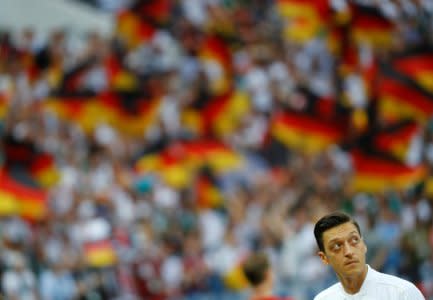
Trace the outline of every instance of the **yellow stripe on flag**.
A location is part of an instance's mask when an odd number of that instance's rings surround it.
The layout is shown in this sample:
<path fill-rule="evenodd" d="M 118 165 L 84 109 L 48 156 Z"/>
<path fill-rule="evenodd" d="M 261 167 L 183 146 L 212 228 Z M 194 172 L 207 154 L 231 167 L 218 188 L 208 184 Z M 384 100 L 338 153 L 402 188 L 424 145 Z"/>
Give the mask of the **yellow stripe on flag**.
<path fill-rule="evenodd" d="M 415 107 L 409 104 L 403 102 L 391 96 L 383 96 L 379 102 L 379 115 L 383 117 L 386 120 L 393 121 L 401 119 L 409 118 L 413 118 L 417 120 L 422 123 L 424 123 L 429 119 L 422 110 Z"/>
<path fill-rule="evenodd" d="M 104 245 L 98 245 L 94 247 L 90 247 L 85 250 L 86 261 L 89 266 L 98 268 L 101 267 L 106 267 L 115 264 L 117 260 L 117 256 L 112 245 L 107 243 L 102 244 Z"/>
<path fill-rule="evenodd" d="M 429 71 L 427 71 L 421 72 L 415 76 L 418 83 L 426 89 L 432 92 L 433 92 L 433 70 Z"/>
<path fill-rule="evenodd" d="M 308 136 L 308 133 L 301 130 L 293 129 L 288 129 L 282 124 L 276 123 L 272 129 L 272 133 L 275 138 L 290 148 L 301 150 L 308 154 L 313 154 L 325 150 L 333 141 L 332 139 L 327 137 L 318 135 L 314 136 Z"/>
<path fill-rule="evenodd" d="M 21 212 L 20 211 L 18 200 L 13 194 L 3 191 L 0 190 L 0 216 L 8 216 L 17 215 Z"/>

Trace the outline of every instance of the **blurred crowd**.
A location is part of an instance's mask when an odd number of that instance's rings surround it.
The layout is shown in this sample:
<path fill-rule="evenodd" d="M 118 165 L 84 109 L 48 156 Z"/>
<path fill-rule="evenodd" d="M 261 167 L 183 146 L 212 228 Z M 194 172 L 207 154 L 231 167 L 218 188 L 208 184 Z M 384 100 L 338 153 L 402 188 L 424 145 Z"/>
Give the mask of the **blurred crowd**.
<path fill-rule="evenodd" d="M 380 86 L 374 84 L 378 68 L 391 63 L 394 56 L 419 47 L 428 49 L 433 41 L 433 6 L 430 0 L 398 1 L 207 0 L 103 1 L 81 1 L 111 12 L 116 17 L 117 25 L 112 37 L 102 37 L 95 31 L 83 36 L 62 28 L 45 38 L 30 28 L 18 33 L 0 29 L 1 178 L 43 193 L 42 214 L 26 213 L 6 207 L 11 185 L 0 186 L 0 294 L 7 299 L 243 299 L 248 293 L 248 287 L 239 267 L 246 256 L 258 250 L 268 252 L 277 280 L 274 293 L 300 300 L 309 299 L 335 280 L 333 273 L 318 258 L 313 232 L 314 222 L 326 212 L 341 209 L 353 215 L 360 224 L 368 249 L 368 263 L 376 269 L 406 278 L 420 287 L 427 299 L 433 299 L 433 196 L 427 187 L 433 160 L 433 110 L 423 120 L 408 114 L 403 122 L 414 122 L 419 130 L 416 143 L 408 147 L 402 165 L 422 164 L 427 170 L 423 182 L 402 188 L 392 185 L 380 192 L 353 188 L 349 182 L 355 174 L 350 154 L 352 149 L 374 152 L 371 136 L 389 122 L 376 109 Z M 289 112 L 316 120 L 337 121 L 344 138 L 321 147 L 305 148 L 283 138 L 272 130 L 274 116 Z M 167 174 L 164 166 L 154 169 L 151 159 L 173 158 L 183 143 L 212 140 L 242 161 L 241 165 L 229 163 L 222 173 L 207 165 Z M 373 41 L 374 31 L 355 40 L 351 21 L 357 10 L 384 19 L 385 36 Z M 49 174 L 41 181 L 29 167 L 40 157 L 50 157 Z M 309 14 L 298 16 L 293 4 L 305 5 L 316 21 L 312 21 Z M 108 119 L 107 101 L 122 112 Z M 416 86 L 428 97 L 431 85 Z M 81 103 L 101 103 L 105 104 L 91 109 Z M 220 107 L 227 98 L 235 108 Z M 334 40 L 334 28 L 340 33 Z"/>

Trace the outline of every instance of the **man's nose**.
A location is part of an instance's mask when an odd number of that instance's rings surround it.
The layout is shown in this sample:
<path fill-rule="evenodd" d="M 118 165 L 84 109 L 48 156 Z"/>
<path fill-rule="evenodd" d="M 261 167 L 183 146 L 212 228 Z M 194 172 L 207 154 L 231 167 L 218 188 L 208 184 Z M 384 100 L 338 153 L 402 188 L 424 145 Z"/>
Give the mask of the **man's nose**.
<path fill-rule="evenodd" d="M 351 256 L 353 253 L 353 249 L 352 245 L 349 244 L 351 243 L 345 242 L 344 245 L 343 250 L 343 254 L 346 256 Z"/>

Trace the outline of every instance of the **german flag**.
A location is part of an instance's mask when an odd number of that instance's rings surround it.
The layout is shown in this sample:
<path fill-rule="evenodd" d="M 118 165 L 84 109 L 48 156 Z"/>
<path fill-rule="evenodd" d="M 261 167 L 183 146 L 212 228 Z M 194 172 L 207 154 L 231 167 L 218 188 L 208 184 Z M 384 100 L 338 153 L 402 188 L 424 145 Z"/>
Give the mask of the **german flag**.
<path fill-rule="evenodd" d="M 354 172 L 351 184 L 355 191 L 359 191 L 376 193 L 377 192 L 383 192 L 389 190 L 404 190 L 413 186 L 422 181 L 425 177 L 427 173 L 426 166 L 422 165 L 411 167 L 392 159 L 375 156 L 353 151 L 352 155 L 353 167 Z"/>
<path fill-rule="evenodd" d="M 89 59 L 79 64 L 66 72 L 62 74 L 60 83 L 58 84 L 60 85 L 58 89 L 61 93 L 66 94 L 66 93 L 71 94 L 75 92 L 80 89 L 84 80 L 85 76 L 94 63 L 93 60 Z"/>
<path fill-rule="evenodd" d="M 150 19 L 160 24 L 165 23 L 169 21 L 171 10 L 173 5 L 171 0 L 150 0 L 146 1 L 140 1 L 137 3 L 138 7 L 136 8 L 140 11 L 140 15 Z M 136 11 L 134 7 L 132 8 Z"/>
<path fill-rule="evenodd" d="M 335 26 L 330 26 L 330 27 L 327 32 L 326 39 L 326 43 L 327 47 L 332 54 L 340 57 L 343 47 L 343 43 L 345 39 L 344 34 L 344 32 L 339 28 Z"/>
<path fill-rule="evenodd" d="M 331 13 L 328 0 L 278 0 L 276 3 L 276 8 L 280 15 L 288 20 L 288 23 L 286 29 L 286 36 L 290 39 L 299 42 L 305 42 L 316 36 L 327 26 Z"/>
<path fill-rule="evenodd" d="M 391 47 L 395 32 L 394 24 L 386 18 L 378 9 L 359 6 L 355 6 L 353 13 L 353 17 L 350 28 L 355 42 L 363 44 L 364 43 L 371 45 L 378 48 L 387 48 Z"/>
<path fill-rule="evenodd" d="M 411 78 L 428 91 L 433 92 L 433 54 L 432 50 L 428 51 L 423 51 L 418 53 L 408 54 L 394 60 L 393 65 L 394 69 L 398 72 L 402 73 Z"/>
<path fill-rule="evenodd" d="M 379 82 L 378 96 L 379 102 L 379 115 L 384 119 L 392 122 L 393 121 L 404 119 L 415 119 L 423 123 L 433 116 L 433 95 L 419 88 L 404 81 L 395 78 L 383 77 Z"/>
<path fill-rule="evenodd" d="M 92 133 L 96 126 L 102 123 L 109 123 L 110 119 L 107 113 L 96 98 L 84 98 L 79 96 L 77 97 L 66 97 L 50 98 L 45 101 L 43 105 L 46 110 L 55 114 L 62 120 L 75 123 L 81 127 L 85 133 L 89 134 Z"/>
<path fill-rule="evenodd" d="M 196 141 L 180 143 L 174 147 L 178 147 L 177 151 L 183 152 L 187 163 L 196 169 L 204 166 L 208 166 L 217 174 L 237 170 L 243 165 L 243 159 L 241 155 L 226 145 L 219 141 L 213 140 L 200 140 Z"/>
<path fill-rule="evenodd" d="M 136 169 L 139 174 L 147 174 L 149 173 L 158 175 L 167 184 L 175 188 L 183 188 L 188 186 L 193 180 L 194 171 L 190 165 L 186 164 L 185 158 L 174 149 L 166 149 L 159 153 L 153 153 L 145 155 L 136 162 Z"/>
<path fill-rule="evenodd" d="M 142 136 L 151 125 L 155 123 L 158 116 L 158 111 L 161 104 L 161 98 L 147 99 L 142 98 L 139 96 L 131 98 L 124 98 L 120 95 L 115 93 L 104 93 L 99 96 L 99 101 L 101 109 L 99 113 L 104 112 L 107 123 L 116 128 L 122 132 L 131 136 Z M 136 103 L 133 110 L 126 110 L 127 101 Z"/>
<path fill-rule="evenodd" d="M 11 184 L 11 179 L 5 176 L 3 169 L 0 174 L 0 216 L 12 216 L 20 214 L 20 204 L 19 200 L 16 195 L 13 184 Z"/>
<path fill-rule="evenodd" d="M 138 173 L 154 173 L 160 175 L 166 183 L 177 188 L 185 187 L 192 182 L 199 169 L 207 165 L 217 174 L 236 170 L 243 166 L 243 158 L 237 153 L 220 142 L 211 140 L 197 140 L 199 141 L 178 142 L 170 145 L 160 152 L 145 155 L 137 161 L 136 168 Z"/>
<path fill-rule="evenodd" d="M 6 95 L 4 92 L 3 94 L 0 90 L 0 129 L 2 126 L 3 120 L 5 119 L 8 113 L 9 109 L 9 99 Z"/>
<path fill-rule="evenodd" d="M 227 93 L 212 99 L 204 109 L 202 115 L 205 126 L 207 132 L 213 132 L 219 137 L 223 137 L 234 132 L 238 127 L 242 119 L 250 109 L 250 102 L 246 93 L 232 90 Z"/>
<path fill-rule="evenodd" d="M 329 2 L 328 0 L 277 0 L 276 3 L 277 9 L 280 14 L 285 17 L 289 17 L 289 18 L 298 16 L 303 15 L 314 17 L 320 16 L 324 17 L 329 15 L 330 11 Z"/>
<path fill-rule="evenodd" d="M 309 115 L 298 114 L 289 112 L 291 113 L 282 113 L 275 115 L 271 123 L 271 134 L 274 138 L 288 147 L 311 154 L 325 150 L 331 144 L 339 143 L 343 136 L 342 128 L 336 124 L 321 121 L 314 117 Z"/>
<path fill-rule="evenodd" d="M 183 161 L 187 166 L 196 170 L 204 166 L 209 166 L 214 172 L 218 173 L 236 170 L 242 166 L 243 162 L 241 155 L 219 141 L 213 140 L 199 140 L 195 141 L 180 142 L 170 145 L 165 152 L 166 157 L 171 155 L 171 159 L 175 161 Z"/>
<path fill-rule="evenodd" d="M 59 171 L 52 155 L 44 153 L 39 153 L 41 154 L 36 155 L 33 160 L 30 168 L 30 172 L 33 178 L 39 183 L 41 187 L 50 187 L 57 183 L 60 178 Z"/>
<path fill-rule="evenodd" d="M 92 98 L 79 97 L 63 97 L 47 99 L 44 103 L 45 109 L 56 114 L 60 119 L 78 124 L 87 134 L 91 134 L 99 124 L 106 124 L 110 125 L 124 133 L 133 136 L 142 136 L 146 131 L 156 120 L 161 102 L 161 98 L 151 99 L 132 99 L 134 101 L 138 103 L 133 112 L 125 109 L 126 102 L 131 99 L 123 99 L 116 93 L 104 93 Z"/>
<path fill-rule="evenodd" d="M 118 91 L 131 91 L 137 88 L 138 84 L 138 80 L 136 76 L 131 72 L 123 67 L 121 63 L 118 58 L 113 55 L 105 59 L 105 69 L 107 74 L 109 87 L 113 90 Z"/>
<path fill-rule="evenodd" d="M 0 126 L 1 128 L 1 124 L 6 117 L 9 111 L 9 107 L 13 91 L 12 89 L 12 85 L 7 85 L 0 88 Z"/>
<path fill-rule="evenodd" d="M 56 114 L 60 118 L 64 120 L 72 120 L 77 118 L 81 114 L 84 109 L 85 105 L 85 101 L 80 97 L 72 97 L 68 98 L 64 97 L 52 97 L 54 98 L 49 98 L 44 102 L 44 106 L 47 110 Z"/>
<path fill-rule="evenodd" d="M 394 126 L 388 128 L 377 133 L 374 138 L 374 144 L 377 149 L 383 152 L 389 153 L 397 159 L 403 162 L 406 162 L 407 154 L 414 140 L 421 132 L 421 128 L 417 123 L 413 121 L 403 122 Z"/>
<path fill-rule="evenodd" d="M 117 261 L 117 255 L 115 251 L 114 247 L 111 241 L 107 240 L 101 240 L 103 241 L 91 242 L 85 243 L 83 247 L 84 255 L 87 265 L 91 267 L 98 268 L 106 267 L 114 265 Z"/>
<path fill-rule="evenodd" d="M 0 172 L 0 215 L 18 215 L 30 221 L 42 220 L 47 214 L 47 196 L 44 191 L 26 186 L 16 181 L 3 172 Z"/>
<path fill-rule="evenodd" d="M 217 208 L 223 206 L 224 198 L 219 187 L 217 186 L 216 181 L 214 177 L 210 172 L 203 171 L 196 180 L 195 185 L 196 198 L 197 206 L 202 209 Z"/>
<path fill-rule="evenodd" d="M 224 40 L 216 36 L 208 36 L 203 42 L 199 51 L 199 57 L 210 80 L 210 86 L 211 92 L 215 95 L 220 95 L 228 92 L 232 88 L 231 84 L 232 72 L 232 54 Z"/>
<path fill-rule="evenodd" d="M 122 11 L 117 15 L 116 33 L 119 38 L 126 44 L 129 49 L 133 49 L 146 42 L 150 40 L 154 36 L 156 29 L 146 21 L 142 19 L 139 15 L 132 11 L 128 10 Z"/>

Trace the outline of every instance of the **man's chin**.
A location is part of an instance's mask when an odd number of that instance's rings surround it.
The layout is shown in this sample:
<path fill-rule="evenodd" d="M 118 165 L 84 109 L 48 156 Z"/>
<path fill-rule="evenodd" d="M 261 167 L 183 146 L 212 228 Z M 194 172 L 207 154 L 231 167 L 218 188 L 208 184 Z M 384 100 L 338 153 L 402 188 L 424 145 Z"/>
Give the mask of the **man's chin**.
<path fill-rule="evenodd" d="M 355 274 L 363 271 L 361 263 L 357 263 L 353 262 L 355 263 L 349 263 L 351 264 L 344 265 L 344 269 L 346 273 L 353 273 Z"/>
<path fill-rule="evenodd" d="M 344 265 L 344 269 L 346 274 L 349 275 L 358 275 L 362 273 L 364 271 L 365 265 L 359 262 L 355 262 L 348 264 Z"/>

